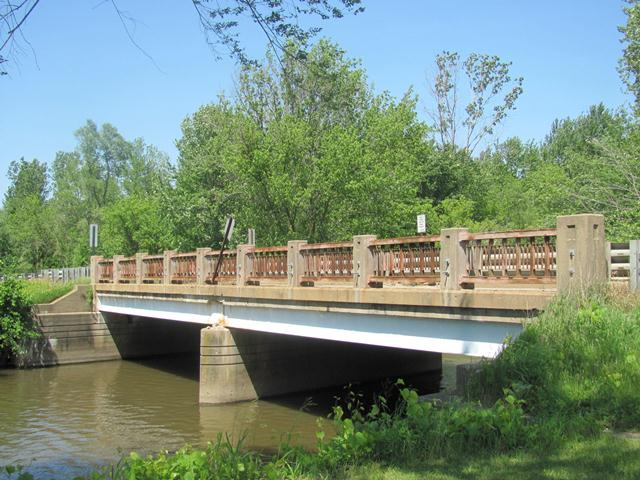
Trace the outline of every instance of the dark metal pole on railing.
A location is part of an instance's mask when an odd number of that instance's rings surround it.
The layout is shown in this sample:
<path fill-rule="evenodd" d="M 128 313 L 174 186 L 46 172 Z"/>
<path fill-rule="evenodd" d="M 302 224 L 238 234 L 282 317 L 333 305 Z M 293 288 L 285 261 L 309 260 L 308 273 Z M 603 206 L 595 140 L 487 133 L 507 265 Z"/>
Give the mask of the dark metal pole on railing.
<path fill-rule="evenodd" d="M 228 241 L 230 240 L 233 230 L 235 222 L 234 218 L 231 215 L 227 220 L 223 239 L 221 247 L 219 256 L 213 274 L 211 282 L 213 284 L 215 284 L 222 261 L 223 257 L 224 250 Z"/>

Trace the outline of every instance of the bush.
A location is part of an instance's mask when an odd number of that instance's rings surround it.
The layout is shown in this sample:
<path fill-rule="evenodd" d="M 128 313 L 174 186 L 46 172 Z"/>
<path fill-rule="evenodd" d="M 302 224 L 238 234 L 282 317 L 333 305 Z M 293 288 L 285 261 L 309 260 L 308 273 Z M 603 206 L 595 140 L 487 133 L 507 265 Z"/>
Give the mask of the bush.
<path fill-rule="evenodd" d="M 619 296 L 615 291 L 608 290 L 585 296 L 559 299 L 535 322 L 529 325 L 521 335 L 503 351 L 495 361 L 484 366 L 483 385 L 475 385 L 476 394 L 498 396 L 503 388 L 518 384 L 529 411 L 538 417 L 547 418 L 556 416 L 575 423 L 581 418 L 585 420 L 584 424 L 596 427 L 626 428 L 640 427 L 640 305 L 634 296 Z"/>
<path fill-rule="evenodd" d="M 23 344 L 26 339 L 36 337 L 37 334 L 34 328 L 32 317 L 32 309 L 33 305 L 25 289 L 25 282 L 13 278 L 9 278 L 0 283 L 0 355 L 6 358 L 21 353 L 23 349 Z"/>

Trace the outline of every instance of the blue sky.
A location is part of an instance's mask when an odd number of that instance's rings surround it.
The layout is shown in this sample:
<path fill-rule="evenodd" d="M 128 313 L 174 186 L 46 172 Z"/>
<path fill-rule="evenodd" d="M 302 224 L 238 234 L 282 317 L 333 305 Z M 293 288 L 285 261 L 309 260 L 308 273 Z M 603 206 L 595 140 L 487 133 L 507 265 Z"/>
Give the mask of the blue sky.
<path fill-rule="evenodd" d="M 6 191 L 8 163 L 21 157 L 51 162 L 57 151 L 75 148 L 74 132 L 88 120 L 113 123 L 126 138 L 142 137 L 176 159 L 175 140 L 180 137 L 180 122 L 201 105 L 215 100 L 220 92 L 232 93 L 235 64 L 227 59 L 216 61 L 205 41 L 190 0 L 121 0 L 118 5 L 138 21 L 132 30 L 135 39 L 153 58 L 157 67 L 131 44 L 110 4 L 99 0 L 66 0 L 62 2 L 41 2 L 23 30 L 35 53 L 24 44 L 26 51 L 11 68 L 11 75 L 0 78 L 0 196 Z M 542 0 L 534 1 L 494 0 L 442 0 L 402 1 L 364 0 L 366 12 L 324 25 L 323 35 L 340 44 L 351 57 L 360 59 L 376 91 L 387 90 L 399 97 L 411 85 L 421 98 L 420 115 L 424 117 L 429 103 L 426 78 L 433 70 L 433 57 L 443 50 L 495 54 L 513 63 L 512 74 L 525 77 L 524 93 L 499 133 L 499 139 L 511 136 L 542 140 L 554 118 L 576 116 L 598 101 L 615 108 L 629 101 L 615 70 L 622 50 L 617 26 L 625 23 L 622 0 Z M 242 35 L 249 52 L 258 57 L 265 49 L 265 39 L 253 28 L 245 28 Z"/>

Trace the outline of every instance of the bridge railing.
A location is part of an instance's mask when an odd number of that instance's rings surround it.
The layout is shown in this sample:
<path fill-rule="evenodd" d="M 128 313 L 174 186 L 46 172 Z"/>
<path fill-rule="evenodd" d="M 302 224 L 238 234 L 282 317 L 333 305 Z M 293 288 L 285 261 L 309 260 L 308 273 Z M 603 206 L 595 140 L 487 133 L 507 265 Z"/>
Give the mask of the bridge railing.
<path fill-rule="evenodd" d="M 589 214 L 559 217 L 556 229 L 472 233 L 460 228 L 442 230 L 440 235 L 380 239 L 370 235 L 355 236 L 352 241 L 310 244 L 303 240 L 292 240 L 285 246 L 258 248 L 252 245 L 240 245 L 234 250 L 225 251 L 220 260 L 220 253 L 203 247 L 194 252 L 179 253 L 167 250 L 163 255 L 138 254 L 128 258 L 117 256 L 112 259 L 92 257 L 92 283 L 152 283 L 196 285 L 221 284 L 242 286 L 319 287 L 391 288 L 407 286 L 448 290 L 488 288 L 566 289 L 575 284 L 581 288 L 590 283 L 607 279 L 607 257 L 602 216 Z M 219 269 L 214 279 L 214 272 L 219 261 Z"/>
<path fill-rule="evenodd" d="M 220 262 L 220 266 L 216 277 L 214 278 L 215 269 L 220 256 L 220 251 L 210 251 L 204 254 L 204 270 L 203 275 L 206 283 L 209 284 L 218 283 L 235 284 L 237 275 L 237 254 L 236 250 L 223 251 L 222 259 Z"/>
<path fill-rule="evenodd" d="M 466 270 L 462 279 L 464 285 L 490 285 L 499 283 L 522 284 L 556 284 L 556 277 L 557 229 L 546 229 L 544 230 L 523 230 L 503 232 L 469 233 L 464 241 L 464 245 L 466 256 Z"/>
<path fill-rule="evenodd" d="M 153 255 L 151 256 L 143 256 L 142 261 L 142 283 L 162 283 L 164 279 L 164 255 Z"/>
<path fill-rule="evenodd" d="M 371 286 L 384 286 L 384 284 L 437 285 L 440 281 L 440 235 L 436 236 L 424 236 L 374 240 L 370 243 L 369 248 L 373 261 L 373 270 L 370 282 Z"/>
<path fill-rule="evenodd" d="M 288 276 L 288 268 L 287 264 L 288 246 L 278 246 L 276 247 L 268 247 L 254 248 L 247 253 L 248 261 L 248 284 L 256 285 L 269 283 L 286 284 Z"/>
<path fill-rule="evenodd" d="M 336 242 L 334 243 L 329 243 L 307 244 L 300 247 L 300 252 L 303 262 L 303 274 L 301 280 L 301 284 L 305 286 L 312 286 L 317 283 L 321 284 L 353 282 L 353 242 Z"/>

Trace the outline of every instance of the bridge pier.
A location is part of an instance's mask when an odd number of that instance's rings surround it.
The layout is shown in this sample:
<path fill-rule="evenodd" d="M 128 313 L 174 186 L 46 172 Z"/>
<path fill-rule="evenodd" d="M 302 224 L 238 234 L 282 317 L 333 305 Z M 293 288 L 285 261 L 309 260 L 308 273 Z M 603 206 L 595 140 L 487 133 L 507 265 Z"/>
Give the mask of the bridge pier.
<path fill-rule="evenodd" d="M 205 328 L 201 331 L 200 382 L 199 402 L 205 404 L 216 404 L 243 401 L 344 384 L 351 382 L 372 381 L 388 377 L 395 378 L 441 370 L 441 354 L 316 339 L 228 328 L 218 326 Z"/>

